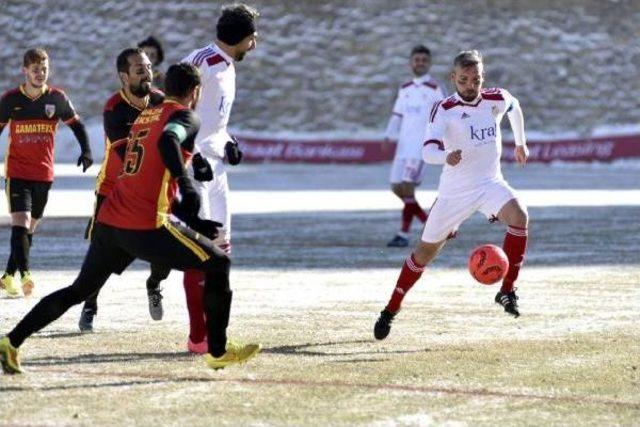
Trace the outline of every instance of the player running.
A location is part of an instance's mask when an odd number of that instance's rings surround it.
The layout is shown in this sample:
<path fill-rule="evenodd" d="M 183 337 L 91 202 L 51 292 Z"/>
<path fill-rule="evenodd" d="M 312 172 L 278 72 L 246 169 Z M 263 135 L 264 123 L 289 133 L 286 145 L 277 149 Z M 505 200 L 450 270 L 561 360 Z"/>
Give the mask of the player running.
<path fill-rule="evenodd" d="M 406 247 L 409 243 L 408 234 L 412 220 L 416 216 L 423 224 L 428 216 L 415 198 L 415 188 L 421 183 L 426 171 L 425 164 L 422 158 L 422 147 L 423 139 L 428 122 L 429 113 L 434 103 L 442 99 L 444 95 L 441 85 L 430 76 L 429 71 L 431 64 L 431 51 L 423 45 L 418 45 L 411 50 L 409 65 L 414 75 L 412 80 L 403 84 L 399 90 L 385 134 L 385 144 L 392 140 L 397 140 L 396 150 L 390 173 L 391 190 L 404 204 L 401 217 L 401 225 L 400 230 L 392 240 L 387 243 L 387 247 Z"/>
<path fill-rule="evenodd" d="M 103 123 L 105 134 L 105 156 L 96 183 L 96 198 L 93 216 L 90 220 L 85 235 L 89 240 L 93 233 L 93 227 L 95 219 L 104 200 L 111 191 L 122 168 L 122 158 L 126 149 L 128 136 L 132 125 L 144 108 L 157 106 L 164 101 L 164 93 L 153 89 L 152 65 L 142 48 L 126 48 L 117 56 L 116 66 L 121 85 L 121 90 L 111 96 L 104 107 L 103 118 Z M 171 270 L 161 266 L 151 265 L 151 274 L 146 283 L 149 303 L 149 309 L 152 319 L 161 320 L 163 316 L 162 298 L 160 286 L 160 282 L 167 278 Z M 81 332 L 93 332 L 93 322 L 98 310 L 97 299 L 99 291 L 86 300 L 82 310 L 78 325 Z"/>
<path fill-rule="evenodd" d="M 445 244 L 447 236 L 458 228 L 460 224 L 475 212 L 480 211 L 492 221 L 499 220 L 507 225 L 503 248 L 509 259 L 509 269 L 495 300 L 509 314 L 518 317 L 519 312 L 514 285 L 524 258 L 527 240 L 528 214 L 526 208 L 503 177 L 500 169 L 501 141 L 500 123 L 504 115 L 508 116 L 515 139 L 515 157 L 518 163 L 524 165 L 528 157 L 522 111 L 518 101 L 507 91 L 501 88 L 483 89 L 484 73 L 482 58 L 478 51 L 462 51 L 455 58 L 451 79 L 456 89 L 456 94 L 434 105 L 425 139 L 423 151 L 424 160 L 430 164 L 444 164 L 440 179 L 437 198 L 427 219 L 421 240 L 403 266 L 390 300 L 375 324 L 373 336 L 380 341 L 389 334 L 392 320 L 400 309 L 403 298 L 421 276 L 425 268 L 436 256 Z"/>
<path fill-rule="evenodd" d="M 235 62 L 242 61 L 245 55 L 256 47 L 256 27 L 257 11 L 245 5 L 237 4 L 224 8 L 216 26 L 217 38 L 215 42 L 201 49 L 193 51 L 183 60 L 198 67 L 203 77 L 202 99 L 196 111 L 203 123 L 196 140 L 197 148 L 201 155 L 194 156 L 193 165 L 194 177 L 198 180 L 195 187 L 203 200 L 200 216 L 223 224 L 215 243 L 227 253 L 231 253 L 231 213 L 228 206 L 228 197 L 229 189 L 226 171 L 226 164 L 237 165 L 242 161 L 242 154 L 235 139 L 228 133 L 227 126 L 236 91 Z M 190 321 L 190 331 L 187 346 L 192 353 L 204 353 L 207 348 L 205 329 L 205 320 L 202 309 L 202 288 L 205 279 L 201 271 L 186 271 L 184 275 L 184 284 Z"/>
<path fill-rule="evenodd" d="M 0 134 L 7 124 L 9 128 L 9 140 L 7 154 L 5 161 L 5 186 L 11 218 L 12 229 L 10 243 L 11 249 L 5 272 L 0 279 L 0 286 L 12 297 L 18 296 L 19 292 L 14 283 L 14 274 L 19 270 L 24 295 L 29 297 L 34 287 L 34 282 L 29 270 L 29 255 L 34 233 L 43 214 L 54 177 L 54 138 L 59 120 L 70 126 L 82 150 L 76 164 L 85 172 L 93 163 L 89 141 L 85 127 L 65 93 L 61 89 L 46 85 L 50 71 L 48 54 L 44 49 L 34 48 L 26 51 L 23 58 L 23 72 L 25 76 L 25 83 L 16 88 L 5 93 L 0 100 Z"/>
<path fill-rule="evenodd" d="M 165 84 L 166 99 L 160 106 L 146 109 L 138 116 L 132 128 L 123 162 L 123 173 L 101 208 L 94 229 L 94 234 L 80 272 L 73 284 L 44 297 L 0 342 L 0 362 L 5 373 L 13 374 L 22 372 L 18 349 L 27 338 L 60 317 L 72 306 L 83 301 L 102 286 L 113 273 L 121 274 L 136 258 L 182 270 L 197 269 L 205 272 L 204 308 L 207 318 L 208 348 L 205 360 L 209 368 L 218 369 L 246 361 L 256 355 L 262 347 L 258 344 L 243 345 L 228 340 L 226 336 L 232 297 L 229 281 L 230 260 L 228 256 L 209 239 L 191 229 L 169 222 L 169 215 L 178 190 L 181 196 L 179 209 L 195 223 L 203 222 L 196 217 L 200 206 L 200 199 L 186 170 L 186 164 L 191 158 L 200 121 L 190 108 L 195 107 L 200 95 L 200 73 L 191 64 L 177 64 L 168 68 Z"/>

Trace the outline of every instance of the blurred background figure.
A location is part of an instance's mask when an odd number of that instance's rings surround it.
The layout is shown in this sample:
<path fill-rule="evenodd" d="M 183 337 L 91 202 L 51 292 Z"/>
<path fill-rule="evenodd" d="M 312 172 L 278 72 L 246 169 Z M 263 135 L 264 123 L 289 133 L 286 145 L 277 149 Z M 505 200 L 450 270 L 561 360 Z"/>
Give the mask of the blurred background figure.
<path fill-rule="evenodd" d="M 155 87 L 161 90 L 164 90 L 164 74 L 159 67 L 164 60 L 164 51 L 160 42 L 154 36 L 150 36 L 137 44 L 139 48 L 143 49 L 152 64 L 153 70 L 153 83 Z"/>
<path fill-rule="evenodd" d="M 411 49 L 409 60 L 409 67 L 413 75 L 412 79 L 402 84 L 398 91 L 397 97 L 385 133 L 385 147 L 392 141 L 396 141 L 397 145 L 390 173 L 391 191 L 404 203 L 399 231 L 387 244 L 388 247 L 406 247 L 409 243 L 408 233 L 414 216 L 422 223 L 426 221 L 427 215 L 415 198 L 415 188 L 421 183 L 426 171 L 425 164 L 422 159 L 422 146 L 428 121 L 429 113 L 434 103 L 441 100 L 444 96 L 442 86 L 429 73 L 431 66 L 431 51 L 425 45 L 417 45 Z"/>

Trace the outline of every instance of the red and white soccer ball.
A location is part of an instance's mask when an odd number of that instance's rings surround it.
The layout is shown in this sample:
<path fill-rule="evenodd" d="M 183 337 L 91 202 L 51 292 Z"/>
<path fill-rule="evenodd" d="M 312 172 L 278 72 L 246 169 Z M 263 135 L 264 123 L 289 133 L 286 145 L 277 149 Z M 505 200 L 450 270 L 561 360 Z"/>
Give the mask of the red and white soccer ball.
<path fill-rule="evenodd" d="M 507 273 L 509 265 L 508 259 L 505 253 L 500 247 L 491 244 L 487 244 L 478 247 L 473 250 L 470 256 L 468 265 L 470 273 L 479 283 L 486 285 L 490 285 L 502 280 Z"/>

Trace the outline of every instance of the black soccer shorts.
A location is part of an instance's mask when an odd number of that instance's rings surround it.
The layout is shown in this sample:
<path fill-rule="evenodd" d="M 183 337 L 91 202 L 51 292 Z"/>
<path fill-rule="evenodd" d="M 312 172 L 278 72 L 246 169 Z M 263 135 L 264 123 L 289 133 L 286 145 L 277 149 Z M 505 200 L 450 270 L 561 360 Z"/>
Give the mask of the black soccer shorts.
<path fill-rule="evenodd" d="M 49 191 L 52 184 L 51 182 L 45 182 L 26 180 L 15 178 L 7 178 L 5 181 L 5 189 L 8 200 L 9 210 L 11 213 L 20 212 L 30 212 L 32 218 L 38 219 L 42 218 L 44 210 L 48 200 Z"/>

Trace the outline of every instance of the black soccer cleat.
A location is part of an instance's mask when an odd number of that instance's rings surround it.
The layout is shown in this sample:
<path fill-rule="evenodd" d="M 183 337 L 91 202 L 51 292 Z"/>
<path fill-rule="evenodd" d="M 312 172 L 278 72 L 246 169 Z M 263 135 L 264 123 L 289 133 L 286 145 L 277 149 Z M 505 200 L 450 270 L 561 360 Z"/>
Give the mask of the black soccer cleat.
<path fill-rule="evenodd" d="M 517 303 L 518 297 L 515 293 L 515 289 L 513 292 L 507 293 L 498 292 L 495 297 L 495 302 L 500 305 L 504 307 L 504 311 L 512 315 L 516 318 L 520 316 Z"/>
<path fill-rule="evenodd" d="M 79 321 L 78 325 L 79 329 L 82 333 L 89 333 L 93 332 L 93 323 L 94 317 L 96 313 L 93 309 L 89 308 L 83 308 Z"/>
<path fill-rule="evenodd" d="M 387 243 L 387 247 L 406 247 L 410 244 L 408 238 L 398 235 L 397 234 L 394 238 Z"/>
<path fill-rule="evenodd" d="M 390 334 L 391 324 L 396 314 L 391 312 L 385 309 L 380 313 L 380 315 L 374 326 L 374 337 L 378 340 L 383 340 Z"/>

